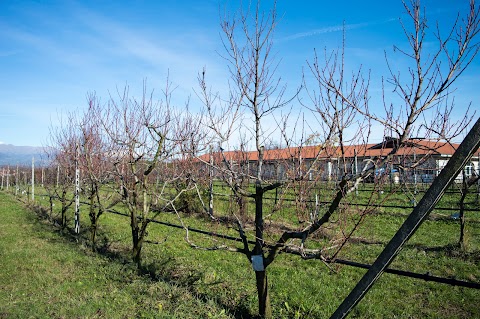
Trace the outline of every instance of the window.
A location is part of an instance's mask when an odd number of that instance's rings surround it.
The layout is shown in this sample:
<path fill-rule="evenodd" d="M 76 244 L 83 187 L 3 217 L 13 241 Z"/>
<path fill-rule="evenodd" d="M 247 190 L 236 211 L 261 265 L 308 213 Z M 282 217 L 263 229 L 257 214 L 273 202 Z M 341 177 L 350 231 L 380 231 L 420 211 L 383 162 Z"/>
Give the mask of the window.
<path fill-rule="evenodd" d="M 473 167 L 470 163 L 469 165 L 465 166 L 464 170 L 465 174 L 466 177 L 468 178 L 472 176 L 473 168 Z"/>

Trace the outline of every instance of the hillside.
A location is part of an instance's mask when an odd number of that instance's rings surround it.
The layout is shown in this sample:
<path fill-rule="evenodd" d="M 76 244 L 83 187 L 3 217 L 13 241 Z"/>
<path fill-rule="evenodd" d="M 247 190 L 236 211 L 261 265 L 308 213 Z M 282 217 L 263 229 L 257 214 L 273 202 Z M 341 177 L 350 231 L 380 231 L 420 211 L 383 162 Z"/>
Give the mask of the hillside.
<path fill-rule="evenodd" d="M 19 166 L 27 165 L 31 165 L 32 161 L 32 157 L 34 157 L 37 164 L 42 163 L 41 159 L 45 157 L 44 147 L 22 146 L 17 146 L 9 144 L 0 144 L 0 166 L 4 166 L 8 165 L 12 166 L 21 165 Z"/>

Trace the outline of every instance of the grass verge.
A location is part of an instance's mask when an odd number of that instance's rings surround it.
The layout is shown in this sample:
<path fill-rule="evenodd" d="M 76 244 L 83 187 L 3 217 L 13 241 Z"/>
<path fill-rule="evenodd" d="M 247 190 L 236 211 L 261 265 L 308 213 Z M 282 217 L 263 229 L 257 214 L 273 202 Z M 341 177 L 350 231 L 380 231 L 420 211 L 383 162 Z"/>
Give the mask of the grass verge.
<path fill-rule="evenodd" d="M 129 263 L 125 263 L 96 254 L 91 254 L 87 248 L 79 246 L 76 242 L 67 240 L 59 231 L 52 231 L 51 225 L 45 224 L 10 196 L 0 192 L 0 310 L 0 318 L 230 318 L 234 316 L 215 303 L 213 299 L 199 298 L 187 288 L 160 280 L 153 280 L 149 277 L 138 275 L 135 267 Z"/>
<path fill-rule="evenodd" d="M 128 218 L 111 214 L 103 214 L 100 220 L 100 235 L 107 240 L 105 253 L 109 258 L 93 253 L 74 242 L 77 238 L 50 231 L 52 227 L 38 221 L 33 214 L 19 208 L 11 197 L 0 195 L 2 204 L 10 201 L 16 208 L 1 207 L 0 211 L 17 209 L 24 220 L 25 236 L 18 238 L 25 241 L 31 237 L 36 239 L 29 245 L 39 245 L 44 241 L 59 244 L 49 250 L 40 246 L 36 249 L 57 262 L 47 266 L 52 276 L 67 269 L 69 275 L 92 264 L 92 269 L 70 283 L 69 294 L 80 300 L 52 300 L 53 308 L 61 308 L 56 312 L 41 311 L 40 317 L 88 317 L 219 318 L 225 317 L 250 318 L 256 314 L 256 296 L 253 270 L 244 256 L 223 251 L 207 251 L 192 249 L 184 240 L 185 232 L 156 224 L 150 224 L 148 240 L 159 243 L 145 245 L 143 252 L 146 277 L 138 275 L 128 260 L 130 241 Z M 321 318 L 330 316 L 363 274 L 364 270 L 333 265 L 334 273 L 317 260 L 304 261 L 295 256 L 281 254 L 268 269 L 272 304 L 275 318 Z M 478 303 L 480 291 L 384 274 L 353 312 L 351 317 L 362 318 L 480 318 Z M 451 221 L 426 221 L 393 263 L 394 268 L 424 273 L 429 271 L 436 275 L 478 282 L 480 277 L 478 235 L 478 224 L 472 224 L 468 253 L 460 253 L 451 245 L 456 239 L 456 222 Z M 361 262 L 372 262 L 401 223 L 404 217 L 375 214 L 366 222 L 365 237 L 373 236 L 380 244 L 353 244 L 346 247 L 341 257 Z M 208 228 L 224 232 L 223 226 L 208 224 L 204 219 L 185 216 L 184 222 L 190 226 L 202 229 Z M 95 288 L 84 293 L 84 289 L 95 283 L 95 276 L 100 277 L 105 293 L 98 297 L 91 297 L 91 293 L 103 288 Z M 207 246 L 223 244 L 210 238 L 191 234 L 194 240 Z M 45 309 L 46 299 L 26 301 L 30 308 Z M 4 313 L 9 317 L 28 317 L 33 315 L 26 310 L 17 316 L 16 309 Z M 83 214 L 82 224 L 83 238 L 88 238 L 88 218 Z M 64 264 L 65 254 L 88 259 Z M 173 214 L 160 214 L 159 219 L 170 222 L 178 222 Z M 86 308 L 81 312 L 71 311 L 68 305 Z M 45 276 L 45 270 L 36 275 L 34 267 L 29 271 L 40 278 Z M 11 255 L 10 259 L 13 264 L 23 260 Z M 14 238 L 16 233 L 12 232 L 2 237 Z M 24 278 L 24 285 L 35 285 Z M 8 280 L 1 276 L 0 286 Z M 95 301 L 100 305 L 89 308 Z M 70 222 L 73 215 L 69 212 Z M 115 298 L 121 299 L 115 304 Z"/>

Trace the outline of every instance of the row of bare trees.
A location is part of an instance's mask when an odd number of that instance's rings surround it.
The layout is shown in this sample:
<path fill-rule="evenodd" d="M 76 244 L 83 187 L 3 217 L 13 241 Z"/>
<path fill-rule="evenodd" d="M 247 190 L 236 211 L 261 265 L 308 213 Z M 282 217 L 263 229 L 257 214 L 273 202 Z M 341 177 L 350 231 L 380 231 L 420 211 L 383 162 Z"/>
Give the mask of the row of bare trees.
<path fill-rule="evenodd" d="M 391 58 L 388 54 L 386 60 L 389 72 L 385 81 L 383 98 L 384 110 L 378 111 L 370 107 L 369 74 L 361 69 L 349 70 L 345 68 L 345 45 L 339 50 L 319 56 L 316 51 L 313 61 L 307 61 L 310 75 L 303 78 L 313 78 L 315 83 L 302 82 L 306 99 L 298 99 L 316 121 L 307 123 L 291 116 L 291 112 L 278 112 L 292 100 L 285 96 L 286 88 L 282 84 L 280 75 L 276 74 L 277 64 L 272 53 L 273 36 L 277 22 L 275 7 L 268 13 L 262 13 L 258 3 L 221 24 L 224 37 L 225 56 L 230 72 L 230 90 L 226 99 L 212 93 L 206 83 L 204 72 L 200 78 L 201 96 L 208 114 L 209 123 L 222 150 L 228 144 L 234 131 L 239 131 L 244 143 L 250 142 L 255 151 L 256 165 L 254 172 L 238 170 L 225 159 L 218 169 L 222 171 L 226 181 L 237 196 L 252 198 L 255 203 L 254 226 L 254 245 L 250 247 L 242 222 L 238 220 L 238 230 L 244 244 L 240 251 L 252 262 L 256 277 L 260 316 L 271 316 L 267 279 L 267 268 L 282 250 L 296 253 L 305 258 L 325 258 L 325 248 L 307 249 L 307 240 L 327 225 L 334 214 L 344 214 L 349 210 L 358 216 L 364 216 L 373 209 L 375 193 L 371 198 L 371 206 L 363 209 L 349 208 L 347 198 L 357 185 L 378 167 L 386 166 L 401 149 L 405 147 L 410 139 L 420 134 L 432 140 L 451 140 L 464 130 L 470 116 L 456 122 L 450 117 L 454 106 L 447 98 L 453 91 L 452 85 L 478 54 L 479 9 L 472 0 L 467 16 L 457 18 L 445 36 L 429 22 L 419 1 L 403 3 L 409 20 L 401 22 L 409 45 L 396 50 L 410 67 L 406 70 L 394 70 L 389 62 Z M 345 161 L 345 145 L 367 143 L 373 124 L 381 126 L 396 139 L 391 151 L 383 157 L 375 158 L 361 171 L 354 174 L 344 171 L 328 205 L 323 212 L 312 214 L 315 218 L 308 226 L 283 232 L 275 241 L 275 233 L 265 234 L 265 208 L 263 202 L 265 194 L 279 187 L 294 187 L 307 178 L 309 171 L 315 168 L 315 161 L 330 155 Z M 305 127 L 314 127 L 320 141 L 313 163 L 308 170 L 303 170 L 300 161 L 287 180 L 266 179 L 264 172 L 267 160 L 265 147 L 273 137 L 279 138 L 294 162 L 302 159 L 295 152 L 305 146 Z M 293 123 L 298 128 L 301 142 L 296 141 L 286 128 Z M 437 48 L 432 51 L 425 48 L 431 37 L 438 43 Z M 244 177 L 254 181 L 255 189 L 243 187 Z M 386 85 L 390 85 L 397 97 L 389 101 Z M 410 164 L 412 168 L 424 161 L 423 157 Z M 277 125 L 272 129 L 265 124 L 273 120 Z M 352 137 L 347 135 L 348 130 L 356 132 Z M 244 144 L 240 149 L 248 148 Z"/>
<path fill-rule="evenodd" d="M 66 227 L 66 211 L 73 204 L 75 195 L 72 191 L 74 173 L 77 168 L 81 171 L 81 185 L 82 193 L 89 201 L 89 215 L 92 247 L 95 251 L 99 217 L 105 212 L 114 208 L 126 210 L 130 217 L 133 260 L 140 266 L 141 262 L 141 254 L 149 222 L 162 212 L 176 210 L 175 204 L 182 195 L 193 188 L 188 165 L 186 165 L 185 156 L 195 150 L 201 135 L 200 121 L 186 110 L 172 107 L 170 85 L 169 81 L 162 93 L 164 98 L 158 102 L 153 99 L 153 92 L 147 92 L 146 82 L 143 91 L 139 98 L 130 96 L 128 87 L 110 98 L 103 106 L 95 93 L 87 96 L 88 107 L 82 114 L 70 114 L 60 127 L 52 130 L 51 139 L 53 147 L 49 155 L 51 163 L 50 173 L 61 172 L 60 179 L 45 186 L 51 198 L 58 198 L 61 203 L 61 226 Z"/>
<path fill-rule="evenodd" d="M 279 63 L 274 54 L 274 34 L 278 21 L 275 3 L 270 12 L 262 12 L 259 1 L 251 3 L 232 16 L 225 16 L 221 23 L 224 58 L 230 73 L 228 92 L 218 92 L 209 85 L 205 68 L 198 76 L 199 88 L 194 91 L 203 105 L 201 112 L 191 113 L 188 106 L 172 105 L 172 85 L 168 79 L 158 101 L 145 83 L 139 96 L 131 95 L 127 86 L 103 102 L 94 93 L 87 96 L 88 108 L 80 114 L 70 114 L 60 127 L 52 130 L 50 160 L 52 181 L 46 189 L 61 201 L 61 223 L 65 227 L 67 209 L 74 203 L 71 188 L 76 167 L 82 172 L 82 190 L 90 202 L 89 211 L 92 246 L 94 250 L 99 218 L 105 211 L 120 206 L 129 213 L 133 260 L 140 266 L 142 250 L 149 223 L 163 212 L 179 212 L 188 209 L 190 195 L 210 218 L 227 212 L 216 212 L 206 205 L 202 193 L 213 195 L 212 177 L 217 177 L 226 183 L 237 200 L 236 209 L 227 221 L 232 222 L 243 242 L 241 247 L 222 245 L 223 249 L 243 253 L 255 271 L 260 317 L 272 317 L 268 291 L 267 270 L 281 251 L 292 252 L 306 259 L 315 258 L 326 260 L 334 258 L 380 199 L 374 191 L 366 208 L 349 206 L 348 198 L 363 180 L 375 172 L 375 168 L 388 165 L 399 151 L 406 147 L 410 139 L 420 134 L 432 140 L 450 140 L 462 134 L 472 114 L 456 122 L 451 116 L 454 106 L 448 98 L 454 91 L 453 84 L 478 54 L 479 8 L 472 0 L 466 17 L 458 16 L 445 36 L 427 20 L 424 9 L 417 0 L 403 4 L 409 20 L 401 21 L 408 45 L 394 51 L 409 65 L 408 70 L 397 70 L 388 62 L 393 58 L 386 52 L 386 61 L 389 72 L 381 81 L 383 89 L 383 110 L 371 106 L 372 99 L 381 99 L 370 95 L 370 73 L 360 68 L 351 71 L 345 67 L 345 39 L 342 49 L 314 53 L 314 58 L 309 61 L 299 89 L 287 97 L 288 89 L 277 72 Z M 372 126 L 380 126 L 394 138 L 391 150 L 382 157 L 374 158 L 360 171 L 347 171 L 345 145 L 369 143 Z M 312 198 L 311 183 L 307 182 L 325 158 L 335 158 L 339 164 L 340 178 L 331 191 L 330 204 L 322 208 L 306 205 L 305 201 Z M 284 225 L 288 230 L 279 233 L 279 227 L 265 227 L 281 209 L 283 194 L 273 207 L 265 205 L 265 196 L 281 188 L 297 194 L 298 210 L 308 209 L 306 223 Z M 334 245 L 330 242 L 319 248 L 308 248 L 313 235 L 327 228 L 335 228 L 342 237 L 333 255 L 327 253 Z M 267 174 L 268 164 L 279 158 L 282 153 L 284 172 L 281 179 L 276 174 Z M 353 226 L 330 221 L 335 216 L 355 215 L 357 219 Z M 301 155 L 311 142 L 313 136 L 317 144 L 307 166 Z M 245 208 L 248 200 L 255 202 L 251 216 Z M 433 39 L 437 45 L 436 49 L 426 48 L 426 42 Z M 420 156 L 409 167 L 414 168 L 426 159 Z M 281 146 L 277 150 L 267 147 L 277 143 Z M 54 179 L 60 169 L 62 180 Z M 289 215 L 298 216 L 299 211 L 290 211 Z M 202 247 L 188 239 L 192 247 Z"/>

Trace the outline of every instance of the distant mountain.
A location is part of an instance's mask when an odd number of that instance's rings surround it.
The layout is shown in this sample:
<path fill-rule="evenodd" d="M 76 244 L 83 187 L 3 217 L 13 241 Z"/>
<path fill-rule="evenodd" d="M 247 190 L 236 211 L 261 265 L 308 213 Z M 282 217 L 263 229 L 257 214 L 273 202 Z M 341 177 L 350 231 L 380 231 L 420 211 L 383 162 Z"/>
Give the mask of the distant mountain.
<path fill-rule="evenodd" d="M 9 165 L 12 166 L 21 165 L 19 166 L 31 165 L 32 161 L 32 157 L 34 157 L 36 165 L 40 165 L 45 157 L 44 147 L 20 146 L 16 146 L 9 144 L 0 144 L 0 166 L 5 166 Z"/>

